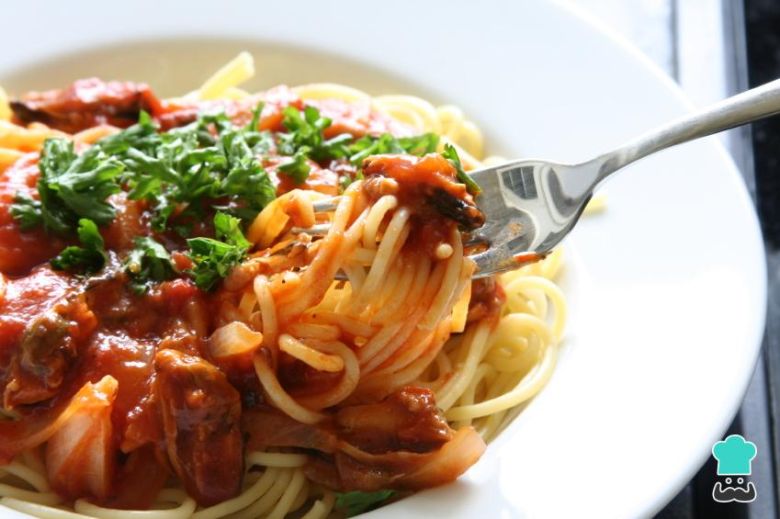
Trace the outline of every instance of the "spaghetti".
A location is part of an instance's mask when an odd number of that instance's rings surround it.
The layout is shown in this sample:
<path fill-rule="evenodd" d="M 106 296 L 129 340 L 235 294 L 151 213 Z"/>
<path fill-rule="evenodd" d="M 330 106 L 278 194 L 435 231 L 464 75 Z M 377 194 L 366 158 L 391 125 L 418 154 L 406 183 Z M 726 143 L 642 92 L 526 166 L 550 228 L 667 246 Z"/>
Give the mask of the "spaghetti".
<path fill-rule="evenodd" d="M 333 84 L 312 84 L 251 94 L 238 87 L 255 73 L 251 56 L 243 52 L 195 91 L 175 100 L 159 101 L 145 85 L 84 80 L 63 91 L 30 94 L 12 102 L 0 89 L 0 326 L 4 419 L 0 423 L 0 504 L 39 517 L 157 518 L 288 517 L 321 518 L 362 509 L 349 506 L 351 496 L 372 505 L 376 490 L 411 491 L 450 482 L 478 460 L 485 446 L 550 379 L 567 316 L 564 296 L 554 282 L 563 262 L 557 250 L 540 262 L 488 280 L 474 281 L 467 232 L 481 224 L 481 216 L 459 174 L 482 164 L 483 142 L 479 129 L 455 106 L 436 107 L 416 96 L 371 96 L 354 88 Z M 79 89 L 92 89 L 88 101 Z"/>

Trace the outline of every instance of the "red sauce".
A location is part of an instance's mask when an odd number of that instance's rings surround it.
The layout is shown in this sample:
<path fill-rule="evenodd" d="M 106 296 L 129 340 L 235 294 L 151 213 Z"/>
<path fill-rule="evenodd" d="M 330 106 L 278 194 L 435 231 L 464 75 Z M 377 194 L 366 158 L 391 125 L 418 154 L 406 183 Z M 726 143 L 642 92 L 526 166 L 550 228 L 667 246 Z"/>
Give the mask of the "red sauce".
<path fill-rule="evenodd" d="M 532 252 L 527 252 L 525 253 L 516 254 L 513 258 L 515 262 L 521 265 L 523 264 L 536 262 L 542 260 L 547 254 L 540 254 Z"/>
<path fill-rule="evenodd" d="M 24 274 L 30 271 L 33 267 L 46 261 L 60 251 L 65 245 L 63 240 L 48 235 L 41 229 L 35 229 L 28 232 L 21 232 L 19 225 L 10 212 L 16 194 L 30 196 L 37 199 L 37 191 L 35 187 L 39 174 L 37 163 L 38 153 L 32 153 L 24 156 L 4 172 L 0 174 L 0 273 L 15 275 Z"/>
<path fill-rule="evenodd" d="M 154 114 L 162 112 L 164 106 L 147 85 L 137 83 L 113 81 L 105 82 L 97 78 L 90 78 L 77 81 L 65 89 L 40 92 L 30 92 L 18 100 L 11 101 L 11 107 L 14 113 L 15 121 L 19 123 L 42 122 L 53 128 L 72 133 L 103 124 L 126 127 L 135 123 L 141 110 Z"/>
<path fill-rule="evenodd" d="M 297 398 L 313 396 L 327 391 L 336 385 L 341 380 L 342 373 L 332 373 L 316 370 L 304 363 L 286 354 L 280 355 L 277 370 L 277 377 L 289 393 Z"/>
<path fill-rule="evenodd" d="M 412 156 L 386 155 L 373 156 L 365 160 L 363 166 L 365 177 L 379 176 L 395 180 L 398 186 L 395 194 L 402 205 L 418 206 L 426 202 L 433 190 L 441 190 L 454 197 L 466 200 L 469 195 L 464 184 L 456 182 L 456 171 L 451 163 L 438 154 L 430 154 L 420 158 Z M 370 185 L 365 189 L 370 192 Z"/>
<path fill-rule="evenodd" d="M 484 216 L 476 206 L 465 185 L 457 181 L 455 169 L 451 163 L 438 154 L 430 154 L 420 158 L 412 156 L 394 155 L 382 155 L 370 157 L 364 162 L 363 167 L 366 178 L 363 189 L 371 201 L 388 194 L 394 195 L 398 200 L 399 204 L 410 209 L 412 213 L 414 231 L 407 240 L 407 247 L 417 250 L 423 249 L 433 258 L 438 245 L 450 241 L 451 232 L 457 225 L 469 231 L 484 224 Z"/>
<path fill-rule="evenodd" d="M 22 442 L 50 426 L 77 392 L 110 376 L 117 382 L 110 409 L 91 416 L 102 451 L 108 452 L 109 482 L 102 481 L 98 492 L 84 477 L 69 483 L 67 470 L 60 470 L 57 488 L 69 498 L 85 496 L 116 507 L 147 507 L 170 474 L 175 474 L 200 505 L 210 505 L 237 495 L 241 486 L 246 430 L 241 429 L 242 415 L 251 409 L 267 408 L 250 358 L 211 360 L 206 346 L 221 305 L 236 304 L 240 294 L 223 289 L 212 295 L 203 294 L 185 274 L 138 294 L 132 288 L 121 263 L 138 236 L 152 235 L 167 247 L 180 273 L 193 266 L 182 251 L 185 241 L 173 232 L 153 233 L 147 202 L 130 200 L 124 192 L 109 198 L 117 217 L 99 230 L 111 255 L 108 265 L 96 275 L 88 278 L 53 271 L 46 263 L 70 243 L 40 229 L 22 231 L 9 210 L 16 194 L 37 198 L 38 154 L 30 153 L 0 175 L 0 272 L 7 284 L 0 296 L 0 382 L 4 406 L 20 414 L 19 421 L 0 421 L 0 460 L 8 461 L 20 453 Z M 285 86 L 240 101 L 162 103 L 146 85 L 90 79 L 77 82 L 65 89 L 29 94 L 12 104 L 17 122 L 39 121 L 70 133 L 104 123 L 125 127 L 137 121 L 139 110 L 147 110 L 165 129 L 192 122 L 199 111 L 224 111 L 236 124 L 247 124 L 259 100 L 265 103 L 258 129 L 283 131 L 283 109 L 289 105 L 303 110 L 304 102 Z M 401 203 L 412 209 L 416 230 L 407 243 L 433 254 L 433 246 L 447 240 L 457 221 L 469 228 L 481 217 L 450 163 L 434 154 L 424 157 L 378 156 L 365 162 L 367 196 L 381 197 L 385 179 Z M 351 442 L 367 451 L 393 456 L 398 448 L 416 455 L 437 449 L 454 437 L 427 390 L 406 388 L 379 402 L 348 411 L 314 434 L 329 440 L 315 445 L 298 444 L 293 431 L 278 446 L 297 446 L 335 453 L 337 441 Z M 334 122 L 325 135 L 406 134 L 406 129 L 371 110 L 367 103 L 352 105 L 338 101 L 317 101 L 315 105 Z M 310 176 L 300 185 L 277 168 L 290 158 L 275 156 L 264 164 L 281 194 L 298 187 L 338 195 L 340 175 L 354 176 L 356 168 L 343 159 L 324 164 L 311 163 Z M 287 355 L 278 354 L 278 378 L 291 394 L 302 397 L 326 390 L 339 382 L 340 374 L 318 372 Z M 378 483 L 388 485 L 424 463 L 421 458 L 410 461 L 403 457 L 373 471 L 371 482 L 354 482 L 358 472 L 352 470 L 337 483 L 338 487 L 370 488 Z M 176 220 L 176 224 L 190 224 L 194 235 L 210 235 L 214 200 L 204 200 L 202 217 Z M 52 459 L 66 458 L 78 475 L 90 472 L 60 450 Z M 252 430 L 285 422 L 266 417 L 262 420 L 249 420 Z M 463 470 L 447 470 L 453 478 Z M 360 417 L 375 416 L 371 424 Z M 311 433 L 304 425 L 296 431 Z M 404 467 L 396 474 L 390 467 Z"/>
<path fill-rule="evenodd" d="M 472 291 L 469 306 L 469 312 L 467 318 L 469 322 L 482 320 L 487 318 L 492 319 L 497 323 L 502 307 L 506 300 L 506 295 L 501 284 L 497 282 L 494 278 L 481 278 L 472 282 Z"/>
<path fill-rule="evenodd" d="M 109 200 L 116 210 L 116 216 L 112 222 L 100 229 L 101 234 L 104 240 L 107 249 L 118 251 L 123 251 L 133 249 L 135 237 L 149 234 L 149 219 L 146 213 L 146 202 L 142 200 L 129 200 L 125 193 L 120 193 L 111 196 Z"/>
<path fill-rule="evenodd" d="M 346 103 L 337 99 L 326 99 L 307 102 L 319 109 L 321 116 L 331 119 L 333 123 L 324 132 L 325 138 L 331 138 L 344 133 L 359 137 L 367 134 L 372 135 L 379 135 L 385 133 L 390 133 L 396 136 L 408 136 L 412 134 L 410 129 L 385 115 L 372 109 L 369 101 L 350 103 Z"/>
<path fill-rule="evenodd" d="M 7 359 L 18 345 L 25 327 L 34 318 L 44 313 L 52 308 L 56 302 L 63 298 L 74 282 L 70 277 L 53 271 L 47 268 L 40 268 L 24 278 L 8 280 L 4 297 L 0 301 L 0 359 Z"/>
<path fill-rule="evenodd" d="M 289 105 L 301 110 L 305 107 L 302 100 L 286 86 L 279 86 L 271 89 L 262 94 L 236 100 L 224 100 L 164 102 L 160 111 L 152 114 L 164 130 L 185 125 L 195 121 L 199 113 L 225 113 L 235 124 L 243 126 L 251 121 L 254 111 L 259 103 L 263 103 L 262 117 L 259 122 L 258 130 L 284 131 L 282 110 Z"/>
<path fill-rule="evenodd" d="M 300 183 L 295 181 L 292 177 L 278 170 L 279 166 L 289 161 L 289 158 L 274 157 L 264 161 L 264 167 L 274 181 L 277 187 L 277 197 L 283 194 L 296 189 L 314 190 L 327 195 L 334 196 L 339 195 L 339 175 L 335 172 L 329 169 L 320 167 L 316 162 L 309 161 L 310 170 L 305 181 Z"/>
<path fill-rule="evenodd" d="M 265 92 L 262 97 L 264 104 L 262 115 L 259 125 L 259 130 L 282 131 L 285 129 L 283 125 L 283 109 L 288 106 L 292 106 L 302 111 L 305 106 L 302 100 L 286 86 L 280 85 Z M 257 103 L 256 100 L 251 108 L 254 109 Z"/>

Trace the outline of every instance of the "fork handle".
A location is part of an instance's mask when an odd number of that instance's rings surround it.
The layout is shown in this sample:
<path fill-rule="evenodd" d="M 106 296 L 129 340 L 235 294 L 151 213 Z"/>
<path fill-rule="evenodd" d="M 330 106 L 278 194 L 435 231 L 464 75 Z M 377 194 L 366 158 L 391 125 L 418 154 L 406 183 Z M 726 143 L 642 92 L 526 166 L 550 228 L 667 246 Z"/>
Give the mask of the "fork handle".
<path fill-rule="evenodd" d="M 615 150 L 593 160 L 599 164 L 598 176 L 600 180 L 621 168 L 648 155 L 672 146 L 745 124 L 780 112 L 780 78 L 765 84 L 725 99 L 646 133 Z"/>

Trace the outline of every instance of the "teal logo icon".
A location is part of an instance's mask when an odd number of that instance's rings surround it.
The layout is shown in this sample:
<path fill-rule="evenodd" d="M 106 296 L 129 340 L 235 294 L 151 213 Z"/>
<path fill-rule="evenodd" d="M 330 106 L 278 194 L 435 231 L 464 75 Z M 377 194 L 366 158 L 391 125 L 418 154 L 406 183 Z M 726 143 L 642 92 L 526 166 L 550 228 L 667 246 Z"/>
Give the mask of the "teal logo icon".
<path fill-rule="evenodd" d="M 757 446 L 752 442 L 748 441 L 742 436 L 738 434 L 733 434 L 721 441 L 715 443 L 712 448 L 712 454 L 717 462 L 717 475 L 719 479 L 713 487 L 713 498 L 716 502 L 723 503 L 733 502 L 748 503 L 754 501 L 757 496 L 757 491 L 755 486 L 752 482 L 748 481 L 746 476 L 750 476 L 752 471 L 752 460 L 757 456 Z"/>
<path fill-rule="evenodd" d="M 712 453 L 717 461 L 717 476 L 727 475 L 750 475 L 752 460 L 756 457 L 757 451 L 756 445 L 753 442 L 747 441 L 740 435 L 734 434 L 727 437 L 725 440 L 715 443 L 712 449 Z"/>

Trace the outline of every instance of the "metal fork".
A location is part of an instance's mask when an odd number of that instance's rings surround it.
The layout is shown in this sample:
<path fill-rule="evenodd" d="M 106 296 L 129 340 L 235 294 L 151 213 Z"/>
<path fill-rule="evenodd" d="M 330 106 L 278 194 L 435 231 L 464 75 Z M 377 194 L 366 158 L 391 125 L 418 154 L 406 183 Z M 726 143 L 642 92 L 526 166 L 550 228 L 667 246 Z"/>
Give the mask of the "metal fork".
<path fill-rule="evenodd" d="M 541 259 L 555 247 L 574 227 L 596 188 L 609 176 L 627 165 L 651 154 L 669 147 L 751 122 L 780 112 L 780 79 L 726 99 L 646 133 L 616 149 L 579 164 L 569 165 L 534 159 L 520 160 L 469 172 L 483 190 L 475 201 L 486 217 L 486 223 L 471 235 L 471 243 L 487 243 L 488 249 L 471 256 L 478 266 L 473 278 L 484 277 L 511 270 Z M 315 204 L 315 211 L 332 210 L 335 205 L 333 199 Z"/>
<path fill-rule="evenodd" d="M 577 222 L 596 188 L 611 174 L 644 157 L 669 147 L 751 122 L 780 112 L 780 80 L 776 80 L 726 99 L 646 133 L 616 149 L 579 164 L 568 165 L 538 160 L 521 160 L 472 172 L 472 176 L 484 191 L 475 200 L 486 217 L 486 223 L 474 236 L 488 243 L 489 249 L 472 257 L 477 264 L 476 277 L 483 277 L 513 269 L 543 257 L 569 233 Z"/>

